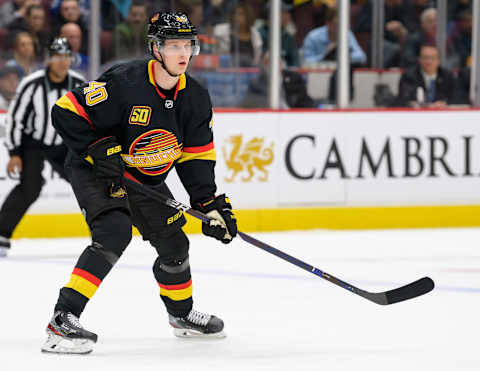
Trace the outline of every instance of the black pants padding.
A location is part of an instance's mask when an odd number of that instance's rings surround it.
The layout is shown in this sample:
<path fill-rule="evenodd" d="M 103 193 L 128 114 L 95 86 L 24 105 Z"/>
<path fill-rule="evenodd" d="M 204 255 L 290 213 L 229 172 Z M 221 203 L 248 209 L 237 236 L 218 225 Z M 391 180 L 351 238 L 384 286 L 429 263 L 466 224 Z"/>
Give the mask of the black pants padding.
<path fill-rule="evenodd" d="M 183 259 L 188 256 L 189 246 L 189 241 L 182 229 L 179 229 L 167 236 L 160 236 L 156 235 L 154 239 L 148 240 L 151 244 L 156 250 L 159 256 L 158 257 L 162 263 L 167 264 L 171 261 L 176 260 Z"/>
<path fill-rule="evenodd" d="M 37 199 L 45 182 L 42 176 L 45 159 L 49 162 L 53 168 L 63 179 L 67 179 L 64 167 L 64 163 L 68 149 L 64 145 L 56 146 L 45 146 L 38 142 L 24 137 L 23 142 L 23 151 L 21 155 L 23 168 L 20 177 L 20 182 L 12 190 L 5 200 L 0 210 L 0 235 L 10 239 L 15 229 L 29 208 Z"/>
<path fill-rule="evenodd" d="M 167 263 L 186 258 L 188 254 L 189 242 L 181 227 L 186 223 L 185 217 L 175 209 L 167 206 L 127 187 L 127 198 L 112 198 L 108 196 L 105 184 L 98 180 L 93 173 L 91 165 L 81 159 L 70 155 L 66 165 L 67 172 L 72 180 L 71 184 L 80 207 L 91 230 L 93 242 L 99 243 L 106 249 L 113 252 L 120 257 L 131 239 L 131 228 L 134 224 L 142 235 L 144 240 L 148 240 L 155 248 L 159 255 L 157 262 Z M 92 274 L 102 280 L 108 273 L 112 267 L 105 259 L 99 259 L 98 254 L 93 254 L 87 249 L 82 255 L 77 263 L 76 267 Z M 77 315 L 81 314 L 88 301 L 86 297 L 73 289 L 64 287 L 60 291 L 56 309 L 71 311 Z M 158 282 L 169 285 L 181 284 L 190 281 L 190 270 L 188 264 L 183 272 L 171 273 L 158 270 L 154 264 L 154 274 Z M 186 316 L 190 310 L 193 302 L 191 297 L 184 300 L 172 300 L 166 297 L 161 296 L 169 313 L 176 316 Z M 161 184 L 155 189 L 169 197 L 173 197 L 166 184 Z"/>
<path fill-rule="evenodd" d="M 92 221 L 90 226 L 92 235 L 92 241 L 100 243 L 105 249 L 113 251 L 119 258 L 130 242 L 132 237 L 132 231 L 130 217 L 123 209 L 115 209 L 107 211 L 100 215 Z"/>

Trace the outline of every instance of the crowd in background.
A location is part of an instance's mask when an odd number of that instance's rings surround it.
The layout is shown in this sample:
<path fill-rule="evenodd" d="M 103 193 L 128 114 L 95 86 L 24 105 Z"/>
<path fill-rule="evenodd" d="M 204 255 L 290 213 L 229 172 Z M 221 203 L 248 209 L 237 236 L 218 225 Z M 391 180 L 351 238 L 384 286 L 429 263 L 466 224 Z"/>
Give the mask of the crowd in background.
<path fill-rule="evenodd" d="M 168 10 L 174 7 L 187 13 L 194 24 L 198 25 L 202 51 L 200 56 L 193 59 L 192 71 L 200 71 L 197 78 L 210 81 L 217 77 L 202 71 L 214 71 L 218 69 L 240 68 L 249 76 L 248 89 L 254 94 L 256 88 L 262 96 L 266 94 L 268 75 L 269 21 L 269 1 L 259 0 L 103 0 L 101 4 L 101 62 L 104 69 L 116 62 L 146 56 L 145 38 L 148 21 L 152 11 Z M 54 36 L 67 37 L 73 51 L 72 68 L 87 76 L 88 65 L 89 0 L 0 0 L 0 109 L 13 93 L 12 88 L 22 77 L 44 66 L 46 46 Z M 295 73 L 303 69 L 321 68 L 335 63 L 337 26 L 336 0 L 283 0 L 281 18 L 282 59 L 284 68 L 284 94 L 298 86 L 301 95 L 307 95 Z M 386 68 L 398 67 L 417 77 L 425 74 L 420 56 L 423 46 L 435 46 L 437 12 L 435 1 L 423 0 L 385 0 L 384 59 Z M 437 83 L 437 75 L 448 76 L 458 88 L 468 89 L 469 66 L 471 57 L 472 19 L 472 0 L 448 0 L 447 61 L 441 73 L 431 72 Z M 352 67 L 369 67 L 371 58 L 372 0 L 351 0 L 350 22 L 351 28 L 348 38 Z M 405 94 L 405 80 L 412 81 L 402 76 L 398 98 L 390 101 L 388 105 L 409 105 L 420 98 L 414 86 Z M 294 101 L 290 95 L 286 99 L 289 106 L 317 106 L 308 96 Z M 468 93 L 461 96 L 442 98 L 447 103 L 468 103 Z M 432 79 L 425 78 L 423 100 L 427 103 L 431 93 L 426 83 Z M 436 93 L 443 89 L 437 86 Z"/>

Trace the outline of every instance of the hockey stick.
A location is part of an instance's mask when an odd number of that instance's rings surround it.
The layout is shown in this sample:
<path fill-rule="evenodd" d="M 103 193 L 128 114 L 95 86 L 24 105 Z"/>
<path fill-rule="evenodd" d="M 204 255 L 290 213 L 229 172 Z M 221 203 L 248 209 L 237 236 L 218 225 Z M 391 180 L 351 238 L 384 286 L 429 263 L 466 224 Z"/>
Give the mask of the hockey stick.
<path fill-rule="evenodd" d="M 424 277 L 407 285 L 388 291 L 376 293 L 369 292 L 356 287 L 290 255 L 250 236 L 248 234 L 238 231 L 239 237 L 248 243 L 257 247 L 328 281 L 349 291 L 375 303 L 382 305 L 387 305 L 411 299 L 422 295 L 432 291 L 434 287 L 434 283 L 432 279 L 428 277 Z M 188 206 L 168 197 L 153 189 L 141 183 L 126 171 L 124 177 L 127 184 L 136 190 L 177 210 L 182 211 L 204 222 L 208 222 L 211 218 L 199 211 L 193 209 Z"/>

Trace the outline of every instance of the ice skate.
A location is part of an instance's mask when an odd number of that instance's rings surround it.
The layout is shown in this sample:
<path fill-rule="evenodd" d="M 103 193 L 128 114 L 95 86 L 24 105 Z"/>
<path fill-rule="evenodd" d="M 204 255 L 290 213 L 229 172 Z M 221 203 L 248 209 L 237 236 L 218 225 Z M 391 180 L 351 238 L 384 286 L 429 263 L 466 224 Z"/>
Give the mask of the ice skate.
<path fill-rule="evenodd" d="M 3 257 L 7 257 L 9 251 L 11 246 L 10 241 L 8 238 L 1 236 L 0 237 L 0 258 Z"/>
<path fill-rule="evenodd" d="M 79 322 L 78 317 L 69 312 L 57 311 L 49 323 L 46 330 L 48 338 L 45 343 L 41 348 L 42 352 L 62 354 L 85 354 L 90 353 L 93 349 L 93 344 L 97 342 L 97 335 L 89 331 L 85 330 Z"/>
<path fill-rule="evenodd" d="M 224 327 L 223 321 L 218 317 L 197 311 L 192 309 L 186 317 L 175 317 L 169 314 L 169 323 L 174 329 L 174 335 L 178 337 L 187 338 L 225 338 L 226 334 L 222 331 Z"/>

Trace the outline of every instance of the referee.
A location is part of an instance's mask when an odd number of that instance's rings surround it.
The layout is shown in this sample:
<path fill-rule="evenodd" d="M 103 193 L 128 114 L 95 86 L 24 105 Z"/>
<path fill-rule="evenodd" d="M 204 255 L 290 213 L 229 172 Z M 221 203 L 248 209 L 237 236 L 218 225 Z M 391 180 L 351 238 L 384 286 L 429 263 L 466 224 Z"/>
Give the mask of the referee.
<path fill-rule="evenodd" d="M 70 69 L 72 52 L 66 38 L 55 38 L 48 49 L 48 55 L 47 68 L 33 73 L 25 77 L 19 85 L 14 99 L 10 104 L 7 117 L 6 145 L 11 156 L 7 168 L 9 174 L 20 176 L 20 182 L 10 193 L 5 200 L 0 210 L 0 256 L 6 256 L 10 245 L 10 238 L 14 230 L 28 209 L 38 197 L 45 182 L 42 175 L 45 160 L 49 161 L 53 168 L 62 178 L 66 179 L 63 165 L 68 150 L 52 125 L 50 111 L 57 100 L 78 85 L 84 82 L 84 77 Z"/>

